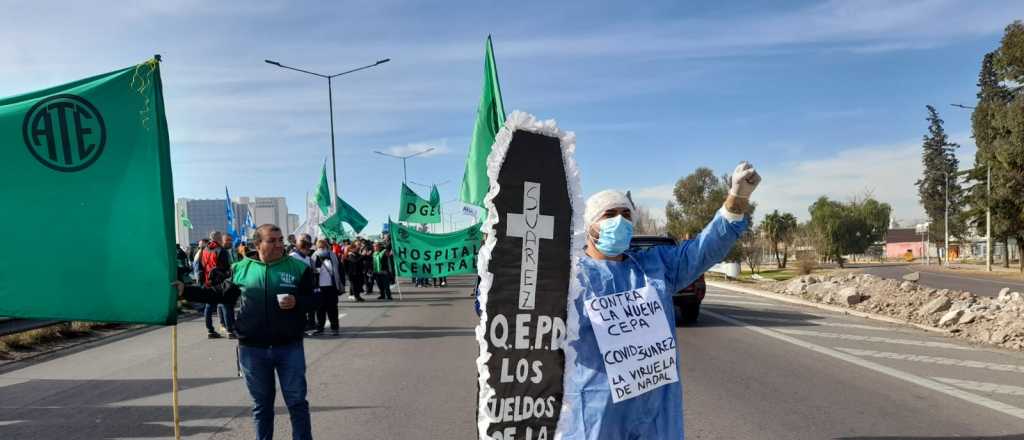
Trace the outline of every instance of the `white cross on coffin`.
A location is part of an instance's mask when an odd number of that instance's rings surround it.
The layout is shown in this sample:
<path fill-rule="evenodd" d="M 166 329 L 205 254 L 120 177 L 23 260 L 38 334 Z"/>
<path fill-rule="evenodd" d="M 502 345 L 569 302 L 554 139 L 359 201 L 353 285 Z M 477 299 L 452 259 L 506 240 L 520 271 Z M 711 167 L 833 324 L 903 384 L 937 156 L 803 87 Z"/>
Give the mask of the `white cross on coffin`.
<path fill-rule="evenodd" d="M 539 209 L 541 184 L 532 182 L 524 182 L 523 201 L 523 214 L 508 213 L 506 235 L 510 237 L 517 237 L 522 238 L 522 250 L 521 273 L 518 305 L 520 309 L 531 310 L 535 308 L 536 277 L 539 258 L 539 239 L 553 239 L 554 217 L 547 215 L 540 215 Z"/>

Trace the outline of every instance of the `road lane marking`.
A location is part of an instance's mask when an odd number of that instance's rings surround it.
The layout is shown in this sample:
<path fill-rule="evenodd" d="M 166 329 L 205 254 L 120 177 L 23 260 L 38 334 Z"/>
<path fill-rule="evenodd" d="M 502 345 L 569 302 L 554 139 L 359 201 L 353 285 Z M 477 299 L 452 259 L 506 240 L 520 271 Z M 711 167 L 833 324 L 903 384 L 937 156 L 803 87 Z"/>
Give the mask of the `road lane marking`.
<path fill-rule="evenodd" d="M 704 311 L 707 315 L 761 334 L 776 339 L 828 356 L 884 374 L 953 397 L 1024 420 L 1024 409 L 968 392 L 950 385 L 885 366 L 822 346 L 791 337 L 774 330 L 763 328 L 710 311 Z"/>
<path fill-rule="evenodd" d="M 786 323 L 798 325 L 808 325 L 836 327 L 883 331 L 900 331 L 896 329 L 864 325 L 830 322 L 819 320 L 804 320 L 780 318 L 768 317 L 764 317 L 753 315 L 733 314 L 729 315 L 739 319 L 749 319 L 769 322 Z"/>
<path fill-rule="evenodd" d="M 954 349 L 961 350 L 973 350 L 972 347 L 958 345 L 950 343 L 901 339 L 867 336 L 853 335 L 834 333 L 789 329 L 778 329 L 777 331 L 788 334 L 794 335 L 809 336 L 827 338 L 858 341 L 920 346 L 925 347 Z"/>
<path fill-rule="evenodd" d="M 775 304 L 765 303 L 762 302 L 746 301 L 716 300 L 710 300 L 710 301 L 706 299 L 702 304 L 709 304 L 713 305 L 717 304 L 724 305 L 757 305 L 761 306 L 770 307 L 775 306 Z"/>
<path fill-rule="evenodd" d="M 1024 366 L 1008 364 L 1004 364 L 931 356 L 909 354 L 856 349 L 852 348 L 834 347 L 837 350 L 853 355 L 857 356 L 909 361 L 961 367 L 978 368 L 1004 372 L 1024 373 Z"/>
<path fill-rule="evenodd" d="M 979 382 L 967 380 L 939 377 L 932 377 L 931 379 L 961 388 L 976 391 L 1007 395 L 1024 396 L 1024 387 L 984 382 Z"/>

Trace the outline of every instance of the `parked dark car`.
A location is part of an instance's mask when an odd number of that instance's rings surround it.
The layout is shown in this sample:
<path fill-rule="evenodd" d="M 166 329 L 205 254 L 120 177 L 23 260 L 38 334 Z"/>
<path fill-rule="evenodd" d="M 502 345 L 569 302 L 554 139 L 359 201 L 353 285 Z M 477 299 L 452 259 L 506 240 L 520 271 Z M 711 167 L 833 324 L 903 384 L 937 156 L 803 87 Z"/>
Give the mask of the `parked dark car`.
<path fill-rule="evenodd" d="M 707 289 L 703 273 L 698 279 L 686 287 L 673 294 L 673 302 L 677 312 L 677 323 L 682 324 L 692 324 L 696 322 L 699 315 L 701 303 L 705 296 Z M 632 237 L 630 245 L 631 250 L 644 250 L 655 246 L 666 245 L 676 245 L 677 243 L 674 239 L 664 236 L 642 235 Z"/>

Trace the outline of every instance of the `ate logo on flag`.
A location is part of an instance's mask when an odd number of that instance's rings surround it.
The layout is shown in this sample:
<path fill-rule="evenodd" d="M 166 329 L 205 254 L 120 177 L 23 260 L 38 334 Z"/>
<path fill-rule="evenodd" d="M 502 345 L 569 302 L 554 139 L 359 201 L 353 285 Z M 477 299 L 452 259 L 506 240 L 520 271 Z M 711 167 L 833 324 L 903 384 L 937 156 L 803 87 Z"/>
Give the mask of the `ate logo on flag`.
<path fill-rule="evenodd" d="M 42 164 L 54 170 L 62 172 L 71 172 L 83 170 L 93 164 L 103 152 L 107 135 L 103 118 L 94 105 L 81 97 L 69 94 L 58 94 L 39 101 L 26 113 L 23 123 L 23 139 L 30 153 Z"/>

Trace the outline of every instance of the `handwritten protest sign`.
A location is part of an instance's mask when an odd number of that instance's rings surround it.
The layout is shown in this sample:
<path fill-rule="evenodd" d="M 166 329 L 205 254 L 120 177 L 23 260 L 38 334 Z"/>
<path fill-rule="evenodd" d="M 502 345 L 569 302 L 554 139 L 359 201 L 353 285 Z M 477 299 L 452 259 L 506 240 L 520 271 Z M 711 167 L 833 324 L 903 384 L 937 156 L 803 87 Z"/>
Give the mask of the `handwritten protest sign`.
<path fill-rule="evenodd" d="M 675 339 L 671 331 L 665 310 L 654 288 L 645 287 L 640 289 L 626 291 L 604 296 L 595 297 L 585 301 L 586 312 L 590 318 L 605 365 L 614 403 L 638 396 L 664 385 L 679 381 Z"/>

